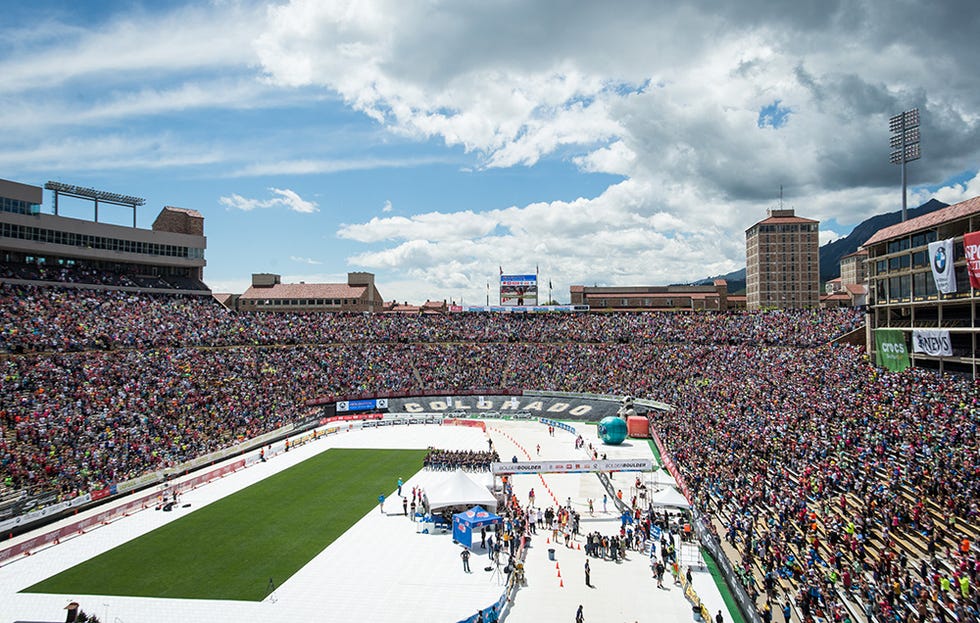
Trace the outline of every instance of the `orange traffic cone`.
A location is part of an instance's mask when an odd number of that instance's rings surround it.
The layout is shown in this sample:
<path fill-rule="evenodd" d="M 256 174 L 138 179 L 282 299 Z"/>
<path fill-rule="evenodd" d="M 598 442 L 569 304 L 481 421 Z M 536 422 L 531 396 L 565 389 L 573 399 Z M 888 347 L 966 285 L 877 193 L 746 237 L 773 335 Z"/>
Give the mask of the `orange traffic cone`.
<path fill-rule="evenodd" d="M 560 563 L 556 562 L 556 569 L 559 569 L 559 564 Z"/>
<path fill-rule="evenodd" d="M 550 537 L 549 537 L 547 538 L 546 539 L 546 544 L 550 544 Z"/>
<path fill-rule="evenodd" d="M 578 544 L 577 547 L 578 550 L 581 550 L 581 544 Z"/>
<path fill-rule="evenodd" d="M 563 587 L 563 580 L 560 579 L 560 582 L 559 587 Z"/>
<path fill-rule="evenodd" d="M 561 578 L 560 568 L 557 572 L 557 577 L 560 578 Z"/>

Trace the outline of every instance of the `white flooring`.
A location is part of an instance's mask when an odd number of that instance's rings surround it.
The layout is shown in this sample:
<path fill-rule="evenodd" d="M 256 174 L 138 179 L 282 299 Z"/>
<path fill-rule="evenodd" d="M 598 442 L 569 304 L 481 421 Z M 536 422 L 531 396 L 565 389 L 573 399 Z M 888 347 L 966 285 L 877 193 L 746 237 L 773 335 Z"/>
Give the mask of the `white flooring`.
<path fill-rule="evenodd" d="M 18 591 L 332 447 L 487 449 L 486 435 L 478 428 L 430 425 L 369 428 L 325 437 L 182 494 L 181 504 L 192 504 L 169 513 L 147 509 L 0 566 L 0 621 L 64 621 L 64 605 L 74 600 L 105 623 L 204 622 L 261 621 L 277 623 L 314 620 L 455 623 L 496 601 L 503 591 L 501 576 L 484 570 L 488 561 L 477 545 L 469 574 L 463 573 L 459 550 L 449 534 L 418 534 L 414 522 L 403 516 L 394 489 L 398 477 L 406 478 L 403 493 L 408 494 L 415 484 L 430 485 L 439 475 L 422 471 L 415 474 L 392 474 L 392 490 L 385 505 L 386 514 L 370 512 L 262 602 L 140 598 L 109 595 L 26 594 Z M 572 621 L 578 605 L 583 605 L 587 621 L 632 621 L 691 622 L 692 610 L 678 586 L 657 590 L 645 556 L 632 552 L 624 563 L 590 559 L 593 588 L 584 587 L 584 551 L 546 543 L 546 533 L 539 531 L 526 557 L 527 586 L 519 590 L 505 619 L 510 623 Z M 581 532 L 617 533 L 620 525 L 611 500 L 606 514 L 602 512 L 603 489 L 595 474 L 520 475 L 514 479 L 515 492 L 523 502 L 533 486 L 538 505 L 545 507 L 570 498 L 583 516 Z M 502 458 L 554 460 L 585 458 L 585 450 L 574 448 L 574 436 L 560 429 L 549 437 L 546 426 L 532 421 L 488 421 L 487 430 Z M 628 440 L 621 446 L 603 446 L 596 436 L 595 426 L 577 424 L 580 433 L 610 459 L 652 456 L 644 440 Z M 708 573 L 694 571 L 694 586 L 712 614 L 722 609 L 726 621 L 732 620 Z M 614 482 L 627 496 L 637 474 L 615 474 Z M 587 499 L 595 499 L 595 517 L 588 514 Z M 556 549 L 556 562 L 547 559 L 550 546 Z M 364 493 L 375 500 L 375 490 Z M 265 585 L 269 578 L 255 578 Z"/>

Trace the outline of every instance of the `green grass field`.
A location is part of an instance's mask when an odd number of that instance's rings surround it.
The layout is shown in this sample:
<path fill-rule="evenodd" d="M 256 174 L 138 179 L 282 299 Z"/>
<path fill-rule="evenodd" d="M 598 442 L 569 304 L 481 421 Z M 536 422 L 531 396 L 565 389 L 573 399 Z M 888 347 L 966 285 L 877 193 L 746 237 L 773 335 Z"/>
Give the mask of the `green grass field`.
<path fill-rule="evenodd" d="M 156 597 L 261 601 L 266 595 L 270 577 L 280 585 L 376 506 L 378 494 L 392 491 L 399 475 L 409 476 L 421 468 L 425 450 L 365 450 L 331 449 L 290 468 L 28 588 L 22 592 L 41 593 L 102 594 Z"/>

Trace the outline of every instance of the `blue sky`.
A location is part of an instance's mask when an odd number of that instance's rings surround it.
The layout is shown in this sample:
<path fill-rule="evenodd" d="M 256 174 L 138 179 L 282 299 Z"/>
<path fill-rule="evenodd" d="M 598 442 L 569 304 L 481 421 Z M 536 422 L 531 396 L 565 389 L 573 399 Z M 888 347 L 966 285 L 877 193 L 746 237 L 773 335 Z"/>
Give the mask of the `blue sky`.
<path fill-rule="evenodd" d="M 146 197 L 138 224 L 147 228 L 164 204 L 193 208 L 203 213 L 208 240 L 206 280 L 215 291 L 242 292 L 252 272 L 278 272 L 288 281 L 340 281 L 349 270 L 373 271 L 384 298 L 420 302 L 428 298 L 480 303 L 498 272 L 539 272 L 564 302 L 571 284 L 637 285 L 685 282 L 743 267 L 745 229 L 777 204 L 780 185 L 787 205 L 822 222 L 822 238 L 830 241 L 870 215 L 900 208 L 899 169 L 888 164 L 887 117 L 915 105 L 922 111 L 922 160 L 910 165 L 910 206 L 934 196 L 951 203 L 980 194 L 980 86 L 973 70 L 980 19 L 970 3 L 812 2 L 621 2 L 611 8 L 592 2 L 408 2 L 395 0 L 258 2 L 219 0 L 208 3 L 156 2 L 2 2 L 0 73 L 0 177 L 37 185 L 56 180 Z M 101 219 L 129 224 L 129 213 L 104 210 Z M 89 206 L 66 205 L 66 213 L 90 218 Z"/>

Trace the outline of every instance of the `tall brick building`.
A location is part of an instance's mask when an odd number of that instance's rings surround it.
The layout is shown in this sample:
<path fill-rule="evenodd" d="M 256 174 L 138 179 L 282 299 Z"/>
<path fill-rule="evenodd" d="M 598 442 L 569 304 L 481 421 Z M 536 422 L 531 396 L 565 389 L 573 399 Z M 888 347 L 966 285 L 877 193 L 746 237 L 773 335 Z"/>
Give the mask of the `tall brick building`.
<path fill-rule="evenodd" d="M 819 278 L 819 221 L 796 216 L 793 209 L 768 210 L 768 217 L 746 230 L 746 305 L 749 310 L 769 308 L 816 308 L 820 299 Z"/>

